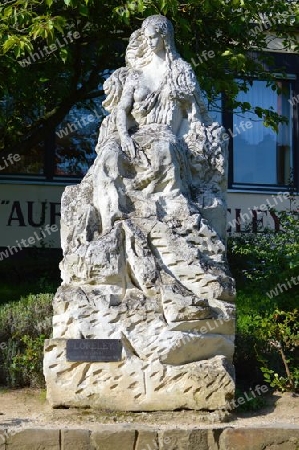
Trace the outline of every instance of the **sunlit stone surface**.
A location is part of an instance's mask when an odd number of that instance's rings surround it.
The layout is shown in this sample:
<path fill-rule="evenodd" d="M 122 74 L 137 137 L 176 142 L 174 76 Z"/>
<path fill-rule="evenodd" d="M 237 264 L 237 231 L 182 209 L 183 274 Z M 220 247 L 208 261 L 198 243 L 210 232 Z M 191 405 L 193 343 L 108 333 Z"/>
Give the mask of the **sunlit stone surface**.
<path fill-rule="evenodd" d="M 180 57 L 175 48 L 171 23 L 162 16 L 151 16 L 144 21 L 141 28 L 132 34 L 127 48 L 126 66 L 115 71 L 105 83 L 106 100 L 104 106 L 110 112 L 101 125 L 97 149 L 98 157 L 80 185 L 67 187 L 62 198 L 61 234 L 64 257 L 61 265 L 62 283 L 54 299 L 53 338 L 46 342 L 44 364 L 49 400 L 54 407 L 65 405 L 83 407 L 90 406 L 131 411 L 168 410 L 183 408 L 211 410 L 228 408 L 234 392 L 234 373 L 232 362 L 234 347 L 234 284 L 228 269 L 225 253 L 226 205 L 226 143 L 223 139 L 224 129 L 217 123 L 210 122 L 192 67 Z M 117 362 L 71 362 L 66 359 L 66 339 L 122 339 L 122 360 Z"/>

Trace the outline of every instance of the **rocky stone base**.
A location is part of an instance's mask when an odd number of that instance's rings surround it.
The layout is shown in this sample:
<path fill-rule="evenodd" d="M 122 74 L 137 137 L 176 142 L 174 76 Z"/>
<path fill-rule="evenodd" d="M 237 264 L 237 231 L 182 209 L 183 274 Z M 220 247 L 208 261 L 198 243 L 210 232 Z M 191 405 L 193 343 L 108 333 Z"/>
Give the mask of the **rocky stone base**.
<path fill-rule="evenodd" d="M 190 429 L 166 429 L 138 428 L 122 425 L 100 426 L 96 430 L 82 429 L 26 429 L 19 431 L 0 431 L 0 450 L 115 450 L 119 448 L 123 450 L 277 450 L 297 450 L 299 446 L 299 427 L 289 428 L 230 428 L 226 427 L 210 429 L 200 429 L 196 428 Z"/>
<path fill-rule="evenodd" d="M 213 411 L 230 409 L 235 387 L 233 365 L 222 355 L 185 364 L 166 364 L 159 358 L 149 361 L 141 358 L 135 353 L 126 338 L 122 337 L 123 349 L 122 360 L 117 362 L 71 362 L 66 360 L 66 339 L 51 339 L 45 342 L 44 370 L 47 386 L 47 397 L 52 407 L 94 407 L 104 409 L 127 411 L 146 411 L 188 409 Z M 219 339 L 224 337 L 219 335 Z"/>
<path fill-rule="evenodd" d="M 229 410 L 234 394 L 234 371 L 233 366 L 235 310 L 235 284 L 229 270 L 226 257 L 225 233 L 226 213 L 225 188 L 226 143 L 222 140 L 223 129 L 217 122 L 207 127 L 200 120 L 193 122 L 192 132 L 178 138 L 171 133 L 168 126 L 153 124 L 139 129 L 134 135 L 139 149 L 133 161 L 126 156 L 114 135 L 97 146 L 99 154 L 93 165 L 79 185 L 67 187 L 62 197 L 61 220 L 61 241 L 64 257 L 60 265 L 62 282 L 53 301 L 53 339 L 47 342 L 45 347 L 44 368 L 49 400 L 52 406 L 95 407 L 119 411 L 145 411 L 187 409 L 214 411 Z M 98 339 L 122 341 L 123 351 L 117 363 L 67 362 L 65 346 L 68 339 L 89 340 Z"/>

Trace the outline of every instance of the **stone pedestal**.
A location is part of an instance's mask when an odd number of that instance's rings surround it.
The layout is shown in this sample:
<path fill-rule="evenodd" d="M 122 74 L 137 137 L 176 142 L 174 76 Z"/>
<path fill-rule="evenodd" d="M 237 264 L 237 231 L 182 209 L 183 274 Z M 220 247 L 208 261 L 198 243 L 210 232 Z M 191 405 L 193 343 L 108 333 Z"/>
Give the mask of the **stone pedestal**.
<path fill-rule="evenodd" d="M 178 362 L 170 364 L 164 363 L 157 359 L 151 363 L 136 356 L 124 339 L 123 361 L 115 362 L 101 362 L 93 363 L 67 362 L 66 357 L 66 339 L 51 339 L 46 341 L 45 348 L 45 364 L 47 371 L 48 398 L 52 407 L 92 407 L 111 410 L 138 411 L 172 410 L 181 409 L 208 410 L 212 411 L 229 409 L 234 393 L 233 367 L 227 358 L 221 355 L 186 364 Z M 205 344 L 211 345 L 206 338 L 195 335 L 194 349 L 198 344 L 198 351 L 187 350 L 184 358 L 182 354 L 181 360 L 193 360 L 200 357 L 200 352 L 206 358 Z M 232 343 L 228 336 L 212 335 L 212 342 L 218 344 L 219 353 L 224 353 L 224 348 L 231 353 Z M 182 344 L 182 350 L 186 347 Z"/>

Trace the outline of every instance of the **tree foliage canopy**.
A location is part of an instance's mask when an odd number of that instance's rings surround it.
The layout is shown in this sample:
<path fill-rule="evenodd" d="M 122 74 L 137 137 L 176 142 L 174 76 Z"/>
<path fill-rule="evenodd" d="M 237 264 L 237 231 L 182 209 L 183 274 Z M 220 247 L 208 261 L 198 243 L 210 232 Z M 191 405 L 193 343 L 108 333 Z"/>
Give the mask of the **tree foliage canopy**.
<path fill-rule="evenodd" d="M 20 152 L 26 152 L 29 148 L 47 137 L 74 105 L 89 102 L 102 95 L 102 85 L 105 69 L 113 70 L 123 64 L 124 52 L 128 38 L 146 16 L 161 13 L 171 19 L 175 27 L 178 50 L 185 59 L 192 63 L 202 88 L 211 102 L 220 92 L 225 94 L 229 109 L 238 106 L 245 112 L 252 106 L 248 103 L 237 104 L 236 97 L 240 89 L 246 91 L 251 78 L 267 79 L 273 90 L 279 90 L 274 74 L 269 69 L 272 63 L 265 48 L 274 35 L 280 38 L 285 48 L 298 50 L 296 31 L 299 20 L 299 7 L 296 1 L 274 0 L 152 0 L 3 0 L 0 6 L 0 129 L 3 137 L 0 146 L 1 150 L 10 151 L 16 149 Z M 269 125 L 275 128 L 280 119 L 275 112 L 258 108 L 255 112 Z"/>

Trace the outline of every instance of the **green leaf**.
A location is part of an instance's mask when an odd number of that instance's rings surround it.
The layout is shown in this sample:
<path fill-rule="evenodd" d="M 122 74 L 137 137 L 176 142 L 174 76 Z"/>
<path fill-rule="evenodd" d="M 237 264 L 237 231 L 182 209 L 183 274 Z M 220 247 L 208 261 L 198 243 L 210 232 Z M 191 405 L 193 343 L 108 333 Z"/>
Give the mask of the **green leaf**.
<path fill-rule="evenodd" d="M 3 52 L 6 53 L 12 48 L 16 45 L 16 41 L 14 37 L 10 38 L 8 38 L 5 42 L 3 46 Z"/>
<path fill-rule="evenodd" d="M 68 53 L 69 55 L 67 48 L 61 48 L 60 51 L 60 57 L 63 62 L 66 63 L 66 62 L 68 58 Z"/>
<path fill-rule="evenodd" d="M 85 5 L 80 4 L 79 8 L 79 12 L 81 16 L 88 17 L 88 14 L 89 10 L 87 6 Z"/>
<path fill-rule="evenodd" d="M 14 50 L 15 57 L 18 58 L 20 56 L 21 52 L 21 46 L 15 46 L 13 50 Z"/>
<path fill-rule="evenodd" d="M 54 26 L 57 30 L 63 34 L 65 33 L 65 29 L 64 28 L 67 22 L 65 18 L 61 16 L 55 16 L 57 17 L 53 18 L 53 22 Z"/>
<path fill-rule="evenodd" d="M 168 9 L 167 0 L 160 0 L 160 8 L 162 13 L 165 14 L 167 13 Z"/>
<path fill-rule="evenodd" d="M 144 11 L 145 7 L 143 0 L 139 0 L 137 6 L 137 11 L 138 13 L 142 13 Z"/>
<path fill-rule="evenodd" d="M 56 30 L 57 30 L 61 33 L 63 34 L 64 32 L 64 30 L 60 23 L 56 22 L 55 22 L 54 26 Z"/>
<path fill-rule="evenodd" d="M 11 7 L 13 6 L 10 6 L 4 9 L 4 14 L 2 15 L 6 18 L 12 15 L 13 8 Z"/>

